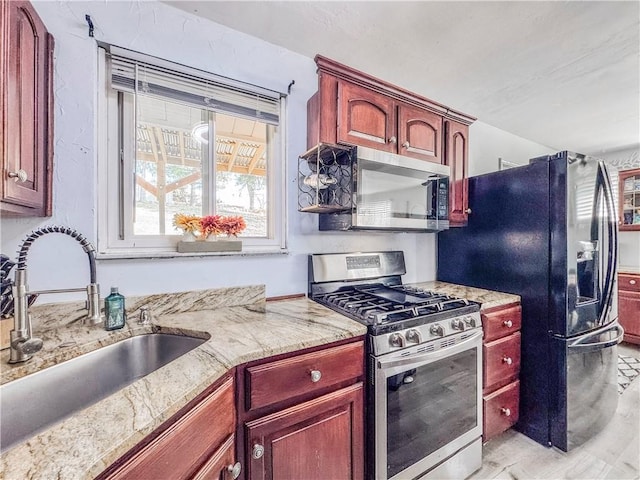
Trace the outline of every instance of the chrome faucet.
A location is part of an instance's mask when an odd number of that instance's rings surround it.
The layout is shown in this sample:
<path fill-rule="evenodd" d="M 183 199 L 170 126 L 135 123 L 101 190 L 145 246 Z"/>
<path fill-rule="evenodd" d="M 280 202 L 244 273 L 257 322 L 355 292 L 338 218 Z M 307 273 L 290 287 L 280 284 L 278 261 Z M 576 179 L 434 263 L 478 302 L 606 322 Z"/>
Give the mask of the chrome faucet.
<path fill-rule="evenodd" d="M 95 248 L 83 235 L 68 227 L 58 226 L 47 226 L 34 231 L 24 240 L 18 252 L 17 269 L 15 273 L 15 280 L 12 290 L 14 302 L 14 328 L 10 333 L 10 356 L 9 363 L 17 363 L 29 360 L 33 354 L 40 350 L 43 344 L 42 340 L 32 336 L 31 316 L 28 312 L 28 297 L 32 295 L 86 291 L 87 295 L 87 306 L 88 314 L 82 323 L 97 324 L 102 322 L 100 307 L 99 287 L 96 281 Z M 90 282 L 86 288 L 56 289 L 31 292 L 28 290 L 26 264 L 28 251 L 33 242 L 38 238 L 48 233 L 60 233 L 70 236 L 79 242 L 89 258 L 90 274 Z"/>

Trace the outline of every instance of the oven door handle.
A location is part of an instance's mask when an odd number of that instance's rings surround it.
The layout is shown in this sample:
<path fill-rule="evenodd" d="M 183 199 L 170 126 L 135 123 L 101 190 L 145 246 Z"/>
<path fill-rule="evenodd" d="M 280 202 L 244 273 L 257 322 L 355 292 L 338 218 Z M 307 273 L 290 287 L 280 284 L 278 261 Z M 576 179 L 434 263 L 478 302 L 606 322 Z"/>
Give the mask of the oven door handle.
<path fill-rule="evenodd" d="M 399 359 L 379 360 L 377 361 L 379 369 L 386 369 L 419 363 L 423 363 L 427 360 L 431 361 L 440 359 L 448 356 L 455 352 L 465 350 L 469 344 L 474 343 L 478 338 L 482 338 L 483 332 L 479 330 L 469 337 L 451 347 L 444 348 L 432 352 L 422 353 L 405 357 Z"/>

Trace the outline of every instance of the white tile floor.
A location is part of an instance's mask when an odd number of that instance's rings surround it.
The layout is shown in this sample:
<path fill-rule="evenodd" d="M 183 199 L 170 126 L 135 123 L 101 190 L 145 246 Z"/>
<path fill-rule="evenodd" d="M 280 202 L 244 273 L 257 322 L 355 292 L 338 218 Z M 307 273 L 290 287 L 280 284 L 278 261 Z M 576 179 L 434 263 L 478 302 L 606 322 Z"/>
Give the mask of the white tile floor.
<path fill-rule="evenodd" d="M 593 480 L 600 479 L 615 480 L 640 479 L 640 377 L 636 377 L 620 396 L 618 408 L 614 417 L 604 430 L 593 439 L 567 453 L 554 448 L 546 448 L 512 429 L 487 443 L 483 449 L 483 467 L 469 479 L 476 480 L 492 479 L 505 480 L 543 479 L 548 480 Z M 620 344 L 619 354 L 640 358 L 640 345 Z"/>

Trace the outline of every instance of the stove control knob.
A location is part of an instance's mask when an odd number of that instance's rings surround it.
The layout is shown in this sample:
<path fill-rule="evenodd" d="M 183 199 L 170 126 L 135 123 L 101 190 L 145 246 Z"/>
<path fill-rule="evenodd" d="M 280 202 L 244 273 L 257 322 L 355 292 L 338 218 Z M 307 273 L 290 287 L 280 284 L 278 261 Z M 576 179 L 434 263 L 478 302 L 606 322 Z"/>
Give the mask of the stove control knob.
<path fill-rule="evenodd" d="M 451 327 L 455 330 L 463 331 L 467 329 L 467 324 L 463 320 L 459 318 L 454 318 L 451 323 Z"/>
<path fill-rule="evenodd" d="M 397 333 L 393 333 L 389 338 L 389 345 L 392 347 L 404 347 L 405 345 L 405 340 L 404 338 L 401 334 Z"/>
<path fill-rule="evenodd" d="M 405 337 L 407 341 L 406 342 L 419 344 L 421 341 L 421 337 L 420 333 L 416 330 L 415 329 L 411 329 L 406 332 Z"/>
<path fill-rule="evenodd" d="M 445 333 L 444 328 L 440 325 L 436 323 L 437 324 L 433 324 L 430 328 L 430 331 L 431 335 L 443 337 Z"/>
<path fill-rule="evenodd" d="M 476 322 L 474 318 L 472 316 L 468 315 L 469 316 L 464 317 L 464 321 L 467 326 L 471 328 L 475 328 L 476 326 Z"/>

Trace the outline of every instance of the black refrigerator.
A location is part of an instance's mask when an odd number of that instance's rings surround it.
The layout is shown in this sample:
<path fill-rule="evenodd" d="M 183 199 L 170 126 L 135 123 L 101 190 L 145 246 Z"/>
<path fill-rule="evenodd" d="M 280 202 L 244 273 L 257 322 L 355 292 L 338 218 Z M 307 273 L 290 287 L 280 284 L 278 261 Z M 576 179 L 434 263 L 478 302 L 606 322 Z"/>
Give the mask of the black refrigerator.
<path fill-rule="evenodd" d="M 520 392 L 520 415 L 515 428 L 540 443 L 567 451 L 591 438 L 609 422 L 617 407 L 617 344 L 622 340 L 623 332 L 617 321 L 616 273 L 617 269 L 617 221 L 610 179 L 604 161 L 567 151 L 531 159 L 528 165 L 469 178 L 468 188 L 470 213 L 467 227 L 449 229 L 438 234 L 438 253 L 437 276 L 439 280 L 521 295 L 522 309 Z"/>

